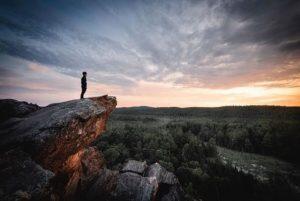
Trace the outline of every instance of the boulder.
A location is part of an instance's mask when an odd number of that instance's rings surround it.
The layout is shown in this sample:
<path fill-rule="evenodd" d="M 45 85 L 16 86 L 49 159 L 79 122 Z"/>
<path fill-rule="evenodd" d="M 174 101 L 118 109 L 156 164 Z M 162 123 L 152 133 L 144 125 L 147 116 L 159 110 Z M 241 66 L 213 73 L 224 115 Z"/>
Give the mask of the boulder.
<path fill-rule="evenodd" d="M 85 194 L 86 196 L 81 199 L 86 200 L 121 201 L 178 201 L 183 200 L 184 193 L 175 175 L 164 168 L 157 163 L 149 166 L 144 162 L 130 160 L 125 163 L 121 171 L 114 171 L 104 168 L 100 170 L 96 180 L 93 183 L 89 189 Z"/>
<path fill-rule="evenodd" d="M 161 166 L 157 163 L 152 165 L 148 167 L 146 163 L 137 161 L 129 160 L 124 166 L 121 171 L 114 171 L 104 168 L 99 171 L 97 178 L 90 187 L 87 192 L 84 193 L 86 196 L 81 199 L 84 200 L 93 200 L 116 201 L 158 201 L 162 200 L 169 201 L 179 201 L 183 199 L 183 191 L 176 178 L 175 179 L 170 175 L 176 176 L 166 170 Z M 160 173 L 156 175 L 144 176 L 148 172 L 147 168 L 151 167 L 151 171 L 155 170 Z M 127 167 L 135 167 L 138 166 L 143 167 L 143 171 L 133 172 L 131 168 Z M 170 178 L 165 180 L 161 178 Z M 171 178 L 174 179 L 170 182 Z M 133 166 L 131 165 L 136 164 Z"/>
<path fill-rule="evenodd" d="M 38 110 L 25 117 L 10 127 L 0 131 L 0 151 L 7 150 L 11 148 L 20 147 L 31 155 L 31 157 L 44 167 L 54 172 L 57 172 L 70 155 L 74 154 L 94 141 L 105 129 L 105 125 L 109 114 L 116 106 L 116 101 L 115 97 L 103 96 L 102 97 L 90 98 L 79 100 L 73 100 L 57 104 L 53 104 Z"/>
<path fill-rule="evenodd" d="M 147 167 L 147 165 L 145 161 L 143 162 L 133 160 L 129 160 L 124 166 L 121 171 L 122 172 L 131 172 L 135 173 L 140 174 L 142 175 Z"/>
<path fill-rule="evenodd" d="M 155 179 L 159 185 L 160 184 L 163 183 L 163 184 L 174 185 L 179 184 L 179 182 L 177 178 L 173 173 L 169 172 L 158 163 L 155 163 L 148 167 L 146 174 L 145 172 L 145 176 Z"/>
<path fill-rule="evenodd" d="M 104 130 L 109 115 L 113 110 L 117 103 L 115 97 L 104 96 L 79 100 L 75 100 L 54 104 L 41 108 L 37 107 L 36 110 L 27 110 L 20 115 L 12 115 L 0 124 L 0 200 L 55 200 L 76 199 L 77 193 L 86 190 L 97 177 L 104 165 L 104 160 L 101 154 L 93 147 L 88 147 L 92 142 L 97 139 Z M 21 103 L 29 108 L 29 104 Z"/>
<path fill-rule="evenodd" d="M 126 172 L 121 174 L 120 175 L 118 179 L 116 188 L 114 192 L 116 201 L 117 200 L 132 201 L 152 201 L 155 196 L 155 195 L 157 188 L 156 184 L 152 182 L 151 181 L 150 179 L 146 177 L 142 177 L 141 175 L 134 173 L 130 172 Z"/>

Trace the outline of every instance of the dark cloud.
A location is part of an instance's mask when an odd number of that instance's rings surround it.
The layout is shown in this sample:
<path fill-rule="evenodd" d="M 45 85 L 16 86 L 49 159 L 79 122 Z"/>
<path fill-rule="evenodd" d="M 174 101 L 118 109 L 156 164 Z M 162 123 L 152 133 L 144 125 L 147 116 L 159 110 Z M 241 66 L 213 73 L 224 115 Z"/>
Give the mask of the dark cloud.
<path fill-rule="evenodd" d="M 277 45 L 290 40 L 300 40 L 300 1 L 294 0 L 288 0 L 284 1 L 280 0 L 268 0 L 264 1 L 258 0 L 243 0 L 241 1 L 224 1 L 224 9 L 228 14 L 229 18 L 231 17 L 238 20 L 239 22 L 247 24 L 239 31 L 229 36 L 228 40 L 242 43 L 245 42 L 266 43 L 270 44 Z"/>
<path fill-rule="evenodd" d="M 297 41 L 289 42 L 288 42 L 284 44 L 283 43 L 280 47 L 281 50 L 286 51 L 291 51 L 300 50 L 300 40 Z"/>

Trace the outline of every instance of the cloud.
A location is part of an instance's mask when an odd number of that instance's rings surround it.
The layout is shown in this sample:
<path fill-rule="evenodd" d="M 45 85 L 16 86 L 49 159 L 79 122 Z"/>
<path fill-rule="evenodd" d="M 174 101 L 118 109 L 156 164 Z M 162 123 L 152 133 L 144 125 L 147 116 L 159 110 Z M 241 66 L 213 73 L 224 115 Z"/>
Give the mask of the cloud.
<path fill-rule="evenodd" d="M 224 7 L 230 17 L 236 19 L 240 22 L 246 23 L 246 26 L 239 32 L 233 34 L 228 38 L 232 41 L 240 42 L 244 42 L 265 43 L 273 45 L 278 45 L 284 42 L 288 41 L 292 39 L 299 39 L 300 30 L 299 26 L 300 16 L 299 17 L 300 2 L 295 0 L 279 1 L 281 0 L 267 1 L 254 0 L 248 1 L 244 0 L 240 1 L 228 1 L 224 0 Z"/>
<path fill-rule="evenodd" d="M 87 71 L 90 81 L 112 87 L 118 87 L 124 91 L 131 92 L 142 82 L 151 82 L 166 83 L 185 88 L 199 88 L 222 89 L 255 86 L 259 83 L 268 82 L 264 87 L 273 87 L 277 84 L 282 86 L 282 80 L 289 82 L 286 86 L 299 85 L 296 77 L 300 75 L 300 51 L 299 47 L 300 36 L 299 1 L 295 0 L 282 1 L 278 0 L 269 1 L 251 0 L 213 0 L 137 1 L 76 1 L 72 3 L 65 1 L 47 1 L 4 1 L 0 7 L 0 50 L 1 58 L 10 57 L 11 61 L 21 59 L 47 68 L 53 72 L 73 78 L 78 78 L 82 71 Z M 7 76 L 17 78 L 23 74 L 32 73 L 43 74 L 46 69 L 31 66 L 33 72 L 24 71 L 14 66 L 15 70 L 8 70 L 1 61 L 0 69 L 2 73 L 0 79 Z M 46 82 L 51 82 L 49 78 Z"/>

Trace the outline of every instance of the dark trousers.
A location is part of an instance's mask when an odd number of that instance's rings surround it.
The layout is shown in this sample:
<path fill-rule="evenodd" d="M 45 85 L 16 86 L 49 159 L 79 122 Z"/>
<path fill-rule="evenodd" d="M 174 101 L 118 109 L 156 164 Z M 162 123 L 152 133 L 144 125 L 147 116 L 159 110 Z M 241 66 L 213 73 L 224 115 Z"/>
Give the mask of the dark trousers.
<path fill-rule="evenodd" d="M 85 91 L 86 93 L 86 88 L 82 88 L 82 90 L 80 98 L 83 99 L 84 97 Z"/>

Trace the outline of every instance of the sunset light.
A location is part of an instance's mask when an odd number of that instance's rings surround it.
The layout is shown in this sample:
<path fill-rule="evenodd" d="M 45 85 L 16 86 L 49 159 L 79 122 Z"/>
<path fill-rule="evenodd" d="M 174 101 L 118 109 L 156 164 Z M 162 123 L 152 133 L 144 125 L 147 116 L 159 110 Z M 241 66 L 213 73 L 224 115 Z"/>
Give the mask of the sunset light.
<path fill-rule="evenodd" d="M 0 98 L 14 98 L 44 105 L 59 101 L 78 98 L 80 91 L 80 79 L 82 71 L 87 71 L 88 88 L 85 96 L 95 96 L 103 94 L 117 95 L 119 102 L 118 107 L 147 105 L 148 106 L 173 106 L 184 107 L 201 106 L 208 107 L 228 105 L 278 105 L 295 106 L 300 105 L 300 71 L 299 32 L 292 12 L 288 12 L 283 19 L 278 13 L 282 13 L 281 9 L 289 4 L 273 3 L 271 9 L 258 9 L 254 7 L 249 10 L 239 1 L 191 1 L 187 0 L 174 3 L 170 1 L 152 1 L 147 3 L 142 1 L 124 2 L 106 1 L 87 4 L 80 2 L 71 5 L 60 1 L 61 6 L 56 6 L 47 1 L 38 3 L 30 9 L 30 13 L 25 11 L 29 6 L 24 2 L 15 7 L 9 4 L 1 6 L 0 55 L 1 76 L 0 81 L 1 92 Z M 259 6 L 268 8 L 267 2 Z M 69 8 L 62 12 L 61 7 Z M 11 11 L 17 11 L 13 16 Z"/>

